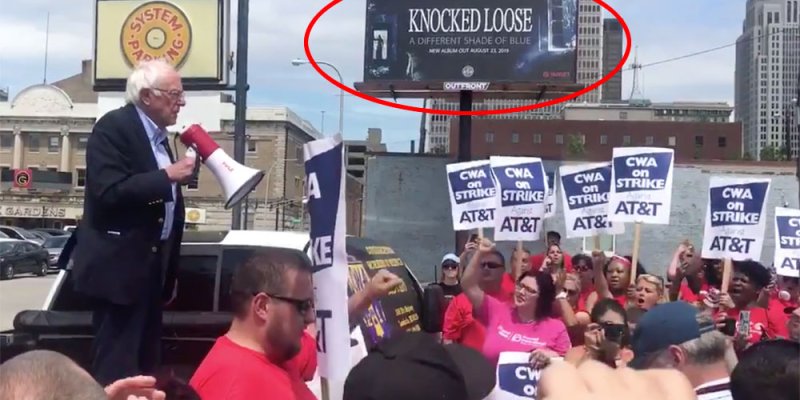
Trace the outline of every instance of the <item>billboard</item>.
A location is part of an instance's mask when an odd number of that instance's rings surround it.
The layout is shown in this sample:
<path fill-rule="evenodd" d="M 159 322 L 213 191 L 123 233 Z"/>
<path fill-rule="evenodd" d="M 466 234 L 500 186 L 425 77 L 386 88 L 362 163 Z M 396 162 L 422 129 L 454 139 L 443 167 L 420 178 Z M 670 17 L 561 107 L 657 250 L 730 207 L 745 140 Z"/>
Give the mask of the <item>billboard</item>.
<path fill-rule="evenodd" d="M 94 90 L 99 91 L 124 91 L 125 80 L 135 65 L 142 61 L 157 58 L 162 58 L 177 68 L 182 75 L 184 88 L 188 90 L 214 90 L 227 85 L 229 69 L 226 56 L 229 51 L 229 0 L 96 0 L 94 42 Z"/>
<path fill-rule="evenodd" d="M 403 1 L 383 0 L 367 0 L 364 69 L 364 81 L 509 81 L 574 83 L 576 78 L 577 0 L 407 0 Z"/>

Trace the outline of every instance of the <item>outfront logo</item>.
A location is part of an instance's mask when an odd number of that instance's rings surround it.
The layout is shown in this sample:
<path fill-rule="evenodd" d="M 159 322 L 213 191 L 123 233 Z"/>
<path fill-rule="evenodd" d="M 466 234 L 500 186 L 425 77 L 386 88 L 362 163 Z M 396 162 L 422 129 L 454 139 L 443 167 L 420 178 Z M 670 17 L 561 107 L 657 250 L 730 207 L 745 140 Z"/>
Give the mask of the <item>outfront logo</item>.
<path fill-rule="evenodd" d="M 162 1 L 154 1 L 143 4 L 132 11 L 127 17 L 121 30 L 121 49 L 128 65 L 132 68 L 140 62 L 155 59 L 162 59 L 178 68 L 184 63 L 191 47 L 192 37 L 191 27 L 188 18 L 182 10 L 173 4 Z"/>

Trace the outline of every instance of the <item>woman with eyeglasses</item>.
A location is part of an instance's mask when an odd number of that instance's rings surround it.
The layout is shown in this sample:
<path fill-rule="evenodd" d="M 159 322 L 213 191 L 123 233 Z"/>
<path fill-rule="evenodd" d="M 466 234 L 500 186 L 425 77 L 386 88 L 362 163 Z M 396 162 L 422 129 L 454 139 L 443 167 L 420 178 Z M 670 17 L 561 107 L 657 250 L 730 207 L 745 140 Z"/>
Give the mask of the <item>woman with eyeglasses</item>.
<path fill-rule="evenodd" d="M 620 304 L 613 299 L 601 299 L 594 307 L 591 314 L 591 321 L 584 334 L 584 345 L 574 347 L 566 354 L 565 361 L 577 365 L 588 359 L 597 360 L 615 368 L 625 366 L 633 357 L 633 352 L 629 349 L 630 341 L 630 333 L 626 311 Z"/>
<path fill-rule="evenodd" d="M 492 268 L 491 263 L 496 257 L 497 250 L 491 241 L 484 238 L 481 242 L 475 255 L 466 267 L 462 280 L 463 292 L 472 304 L 475 315 L 486 327 L 486 335 L 482 351 L 485 357 L 496 366 L 501 352 L 512 351 L 531 353 L 531 364 L 537 368 L 548 365 L 550 358 L 563 356 L 571 346 L 566 327 L 556 313 L 555 306 L 556 289 L 550 272 L 537 273 L 530 271 L 524 273 L 516 280 L 516 289 L 511 303 L 505 303 L 485 294 L 479 284 L 482 271 Z"/>

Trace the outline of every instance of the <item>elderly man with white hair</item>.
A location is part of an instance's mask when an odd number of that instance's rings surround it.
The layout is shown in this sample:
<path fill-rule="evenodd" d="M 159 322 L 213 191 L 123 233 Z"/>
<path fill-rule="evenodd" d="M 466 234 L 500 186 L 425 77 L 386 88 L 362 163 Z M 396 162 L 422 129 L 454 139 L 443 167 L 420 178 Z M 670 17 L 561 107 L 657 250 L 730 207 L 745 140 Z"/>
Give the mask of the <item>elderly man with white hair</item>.
<path fill-rule="evenodd" d="M 103 385 L 131 376 L 152 373 L 160 363 L 163 305 L 173 299 L 176 293 L 176 271 L 184 223 L 184 205 L 180 185 L 188 182 L 193 174 L 194 159 L 185 157 L 176 161 L 167 141 L 167 127 L 174 125 L 185 100 L 180 75 L 172 66 L 160 59 L 141 63 L 135 67 L 127 81 L 126 106 L 108 112 L 97 121 L 89 138 L 86 151 L 86 183 L 83 218 L 77 230 L 77 244 L 72 257 L 75 289 L 91 298 L 94 303 L 92 323 L 94 331 L 92 375 Z"/>

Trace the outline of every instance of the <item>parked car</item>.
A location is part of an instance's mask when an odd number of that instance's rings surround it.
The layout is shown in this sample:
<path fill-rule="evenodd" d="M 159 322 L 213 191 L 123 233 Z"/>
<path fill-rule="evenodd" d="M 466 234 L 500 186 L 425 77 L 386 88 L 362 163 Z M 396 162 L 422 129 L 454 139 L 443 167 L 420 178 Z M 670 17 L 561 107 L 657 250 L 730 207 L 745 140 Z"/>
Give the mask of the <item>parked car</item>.
<path fill-rule="evenodd" d="M 31 229 L 31 231 L 44 233 L 50 236 L 58 236 L 69 235 L 70 233 L 63 230 L 64 229 L 50 228 L 33 228 L 35 229 Z"/>
<path fill-rule="evenodd" d="M 218 337 L 228 330 L 231 320 L 229 289 L 233 272 L 249 255 L 253 249 L 276 248 L 294 249 L 309 256 L 311 249 L 308 233 L 263 231 L 188 231 L 184 233 L 178 272 L 177 298 L 163 310 L 162 367 L 179 377 L 188 380 Z M 374 275 L 378 269 L 368 267 L 367 261 L 380 260 L 372 264 L 385 266 L 404 280 L 405 285 L 387 297 L 375 302 L 369 312 L 353 330 L 351 336 L 351 349 L 355 363 L 381 338 L 395 330 L 423 330 L 429 332 L 441 332 L 441 323 L 443 296 L 432 297 L 425 293 L 411 271 L 390 246 L 365 238 L 348 237 L 347 242 L 350 284 L 360 283 Z M 73 290 L 71 267 L 59 272 L 42 309 L 21 311 L 14 317 L 13 330 L 0 332 L 0 363 L 17 354 L 34 349 L 51 349 L 67 355 L 88 370 L 91 364 L 92 319 L 88 299 Z M 332 399 L 340 398 L 343 382 L 328 382 Z M 321 398 L 319 378 L 308 385 Z"/>
<path fill-rule="evenodd" d="M 73 232 L 76 228 L 76 226 L 74 225 L 66 225 L 63 227 L 63 231 L 69 233 Z"/>
<path fill-rule="evenodd" d="M 43 244 L 44 239 L 40 238 L 29 231 L 23 228 L 10 226 L 0 226 L 0 231 L 6 234 L 10 238 L 14 239 L 23 240 L 35 243 L 39 245 Z"/>
<path fill-rule="evenodd" d="M 45 242 L 47 238 L 51 237 L 51 235 L 45 232 L 43 232 L 35 230 L 28 230 L 28 232 L 40 239 L 44 240 Z M 42 245 L 44 243 L 43 241 Z"/>
<path fill-rule="evenodd" d="M 39 245 L 26 241 L 15 239 L 0 239 L 0 279 L 13 279 L 18 273 L 32 273 L 41 276 L 45 276 L 48 271 L 48 254 L 46 250 Z"/>
<path fill-rule="evenodd" d="M 69 238 L 69 235 L 61 235 L 59 236 L 52 236 L 46 239 L 42 246 L 48 253 L 48 265 L 52 268 L 57 268 L 56 264 L 63 249 L 65 245 Z"/>

